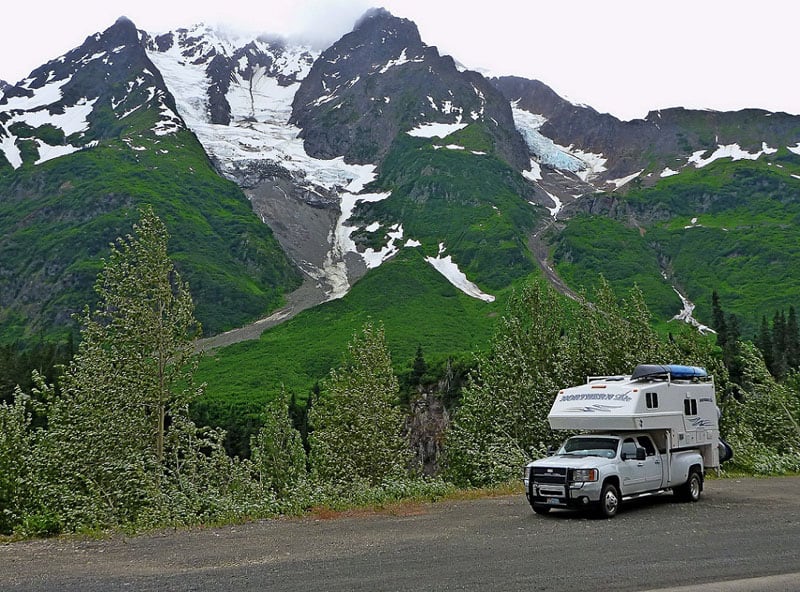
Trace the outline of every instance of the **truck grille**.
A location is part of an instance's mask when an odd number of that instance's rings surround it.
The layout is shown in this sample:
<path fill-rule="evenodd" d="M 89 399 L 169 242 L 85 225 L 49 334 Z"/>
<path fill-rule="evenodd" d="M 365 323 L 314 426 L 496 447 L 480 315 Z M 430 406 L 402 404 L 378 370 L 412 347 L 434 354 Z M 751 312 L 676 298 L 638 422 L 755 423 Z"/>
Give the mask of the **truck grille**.
<path fill-rule="evenodd" d="M 533 472 L 533 481 L 537 483 L 548 484 L 565 484 L 567 480 L 567 468 L 534 467 Z"/>

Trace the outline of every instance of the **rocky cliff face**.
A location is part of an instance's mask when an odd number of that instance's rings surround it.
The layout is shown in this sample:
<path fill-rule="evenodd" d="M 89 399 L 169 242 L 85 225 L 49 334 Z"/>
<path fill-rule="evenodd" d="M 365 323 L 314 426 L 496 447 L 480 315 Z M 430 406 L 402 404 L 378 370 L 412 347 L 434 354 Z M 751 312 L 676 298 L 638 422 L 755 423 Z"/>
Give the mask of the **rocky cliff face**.
<path fill-rule="evenodd" d="M 344 157 L 348 163 L 380 163 L 398 134 L 429 123 L 469 123 L 477 121 L 484 122 L 495 143 L 495 150 L 513 167 L 520 170 L 529 168 L 526 146 L 515 128 L 508 101 L 478 73 L 459 71 L 450 56 L 440 56 L 436 48 L 424 44 L 414 23 L 393 16 L 383 9 L 368 12 L 351 32 L 322 53 L 298 89 L 293 101 L 291 122 L 299 126 L 306 151 L 311 155 L 320 158 Z"/>

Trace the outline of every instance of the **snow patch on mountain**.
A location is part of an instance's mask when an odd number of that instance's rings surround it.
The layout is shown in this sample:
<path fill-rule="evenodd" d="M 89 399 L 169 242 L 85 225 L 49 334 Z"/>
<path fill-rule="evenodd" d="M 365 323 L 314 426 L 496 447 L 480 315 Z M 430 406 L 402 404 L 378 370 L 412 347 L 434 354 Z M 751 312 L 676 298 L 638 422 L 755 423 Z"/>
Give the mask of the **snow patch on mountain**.
<path fill-rule="evenodd" d="M 31 79 L 24 81 L 22 88 L 33 91 L 30 96 L 20 97 L 6 97 L 0 105 L 9 116 L 0 127 L 0 150 L 15 170 L 22 165 L 22 154 L 16 142 L 18 138 L 9 129 L 15 124 L 23 124 L 35 129 L 45 125 L 50 125 L 61 130 L 65 137 L 87 131 L 89 127 L 88 117 L 93 110 L 97 99 L 80 98 L 75 105 L 69 106 L 58 105 L 63 99 L 62 89 L 72 77 L 50 82 L 39 88 L 30 89 Z M 71 144 L 51 145 L 38 138 L 33 138 L 37 147 L 38 157 L 34 164 L 39 164 L 80 150 L 85 147 Z"/>
<path fill-rule="evenodd" d="M 62 99 L 63 94 L 61 89 L 70 82 L 71 76 L 67 78 L 50 82 L 39 88 L 31 89 L 30 85 L 36 80 L 31 78 L 25 80 L 20 84 L 21 88 L 32 91 L 32 95 L 28 97 L 4 97 L 4 107 L 8 110 L 17 110 L 32 111 L 39 108 L 48 106 L 58 102 Z"/>
<path fill-rule="evenodd" d="M 667 167 L 660 173 L 659 177 L 664 178 L 675 175 L 680 174 L 680 172 L 672 169 L 668 167 Z"/>
<path fill-rule="evenodd" d="M 554 207 L 547 207 L 550 214 L 553 219 L 557 219 L 559 213 L 563 207 L 563 203 L 560 198 L 552 193 L 545 191 L 545 192 L 551 199 L 554 203 Z"/>
<path fill-rule="evenodd" d="M 5 131 L 0 125 L 0 150 L 4 155 L 14 169 L 19 168 L 22 164 L 22 158 L 20 150 L 15 143 L 17 139 L 13 136 L 6 136 L 2 133 Z"/>
<path fill-rule="evenodd" d="M 617 179 L 609 180 L 608 183 L 615 185 L 616 189 L 618 189 L 631 181 L 643 173 L 644 169 L 639 171 L 625 177 Z"/>
<path fill-rule="evenodd" d="M 522 171 L 522 175 L 526 178 L 534 182 L 542 180 L 542 173 L 541 168 L 539 164 L 536 160 L 532 159 L 530 161 L 531 171 Z"/>
<path fill-rule="evenodd" d="M 480 290 L 478 286 L 469 280 L 466 276 L 459 268 L 450 255 L 443 256 L 446 249 L 444 243 L 440 243 L 438 257 L 426 257 L 425 260 L 430 264 L 454 286 L 469 296 L 487 302 L 493 302 L 495 297 Z"/>
<path fill-rule="evenodd" d="M 730 158 L 734 161 L 743 160 L 756 160 L 763 155 L 767 155 L 775 153 L 777 149 L 771 148 L 763 141 L 761 151 L 751 153 L 744 150 L 738 144 L 718 145 L 717 149 L 707 158 L 702 157 L 709 151 L 705 150 L 695 151 L 688 161 L 688 164 L 694 164 L 696 168 L 700 168 L 704 167 L 718 159 L 726 158 Z"/>
<path fill-rule="evenodd" d="M 795 146 L 791 146 L 787 147 L 789 151 L 790 151 L 796 154 L 800 155 L 800 142 L 798 142 Z"/>
<path fill-rule="evenodd" d="M 469 124 L 465 123 L 453 123 L 451 124 L 434 122 L 422 124 L 407 132 L 410 135 L 414 137 L 425 138 L 435 138 L 433 137 L 443 138 L 464 128 Z"/>
<path fill-rule="evenodd" d="M 373 165 L 367 165 L 371 170 L 368 176 L 363 176 L 356 179 L 348 186 L 348 191 L 341 194 L 340 217 L 332 232 L 329 240 L 331 247 L 323 264 L 324 275 L 332 289 L 327 295 L 328 300 L 338 299 L 346 295 L 350 288 L 345 257 L 347 253 L 358 253 L 364 260 L 368 269 L 376 267 L 386 259 L 396 252 L 395 241 L 402 239 L 402 227 L 399 228 L 399 237 L 396 231 L 388 246 L 378 252 L 368 248 L 366 254 L 358 252 L 356 244 L 351 238 L 352 232 L 359 228 L 346 224 L 357 204 L 361 202 L 376 202 L 381 201 L 389 197 L 391 193 L 375 193 L 357 194 L 363 187 L 368 178 L 374 178 L 374 169 Z"/>
<path fill-rule="evenodd" d="M 676 288 L 673 285 L 673 289 L 680 299 L 684 308 L 670 320 L 676 320 L 684 322 L 696 328 L 701 334 L 716 333 L 714 330 L 696 320 L 693 316 L 693 312 L 695 308 L 695 304 L 693 303 Z"/>
<path fill-rule="evenodd" d="M 238 73 L 233 76 L 226 97 L 231 109 L 231 125 L 211 124 L 208 102 L 208 89 L 211 82 L 206 74 L 204 65 L 186 62 L 179 46 L 175 45 L 165 52 L 149 51 L 148 55 L 161 72 L 169 89 L 175 97 L 179 112 L 205 148 L 219 164 L 225 176 L 235 180 L 235 173 L 250 161 L 270 162 L 305 180 L 304 185 L 311 191 L 314 185 L 330 190 L 349 185 L 352 181 L 363 178 L 368 165 L 349 165 L 340 157 L 329 160 L 311 158 L 305 151 L 298 127 L 289 124 L 292 108 L 291 104 L 300 82 L 283 87 L 262 68 L 256 70 L 249 79 Z M 307 73 L 302 56 L 309 55 L 309 47 L 287 49 L 284 55 L 285 70 L 301 76 Z"/>
<path fill-rule="evenodd" d="M 378 74 L 383 74 L 387 72 L 391 68 L 403 65 L 407 63 L 420 63 L 424 61 L 424 58 L 415 58 L 409 59 L 406 54 L 408 48 L 404 48 L 398 58 L 394 60 L 391 60 L 388 62 L 379 70 Z M 376 68 L 379 66 L 375 66 Z"/>

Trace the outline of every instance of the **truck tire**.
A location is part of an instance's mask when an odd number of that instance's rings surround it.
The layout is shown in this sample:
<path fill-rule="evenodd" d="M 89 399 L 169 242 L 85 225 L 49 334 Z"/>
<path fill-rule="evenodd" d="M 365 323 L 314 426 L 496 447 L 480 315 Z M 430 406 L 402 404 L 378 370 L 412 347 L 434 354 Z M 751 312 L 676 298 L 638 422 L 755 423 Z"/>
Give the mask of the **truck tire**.
<path fill-rule="evenodd" d="M 617 514 L 621 500 L 618 488 L 612 483 L 610 482 L 603 485 L 597 510 L 600 517 L 608 518 L 612 518 Z"/>
<path fill-rule="evenodd" d="M 702 490 L 702 474 L 696 469 L 692 469 L 690 472 L 689 477 L 686 483 L 680 486 L 675 488 L 674 492 L 677 499 L 683 502 L 697 502 L 700 498 Z"/>
<path fill-rule="evenodd" d="M 536 514 L 540 515 L 544 515 L 550 512 L 551 507 L 541 504 L 531 504 L 533 510 Z"/>

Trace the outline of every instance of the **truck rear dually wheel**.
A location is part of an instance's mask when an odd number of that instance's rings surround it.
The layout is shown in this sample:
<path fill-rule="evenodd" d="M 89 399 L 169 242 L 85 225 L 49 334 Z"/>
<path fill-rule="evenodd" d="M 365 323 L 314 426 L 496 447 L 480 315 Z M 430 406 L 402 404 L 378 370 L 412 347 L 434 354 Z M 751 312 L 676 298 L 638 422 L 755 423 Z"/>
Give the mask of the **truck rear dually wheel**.
<path fill-rule="evenodd" d="M 697 502 L 700 498 L 702 490 L 702 477 L 699 471 L 693 469 L 690 473 L 687 482 L 679 487 L 675 488 L 674 492 L 676 496 L 680 501 L 689 502 Z"/>

